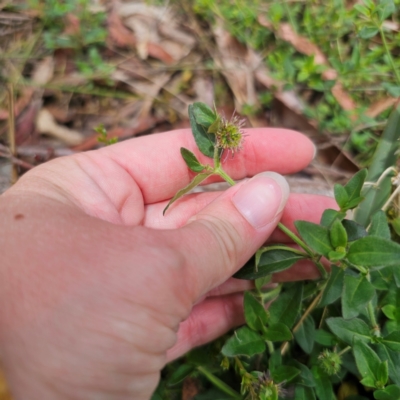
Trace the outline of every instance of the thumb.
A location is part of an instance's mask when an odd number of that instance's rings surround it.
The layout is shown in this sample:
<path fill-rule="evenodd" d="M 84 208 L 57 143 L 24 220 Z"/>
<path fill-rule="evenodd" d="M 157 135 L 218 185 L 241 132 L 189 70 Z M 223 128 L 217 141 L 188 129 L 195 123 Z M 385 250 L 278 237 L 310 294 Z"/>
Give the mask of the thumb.
<path fill-rule="evenodd" d="M 184 276 L 193 291 L 194 301 L 232 276 L 257 250 L 266 240 L 276 227 L 289 196 L 289 187 L 287 181 L 280 175 L 274 172 L 264 172 L 227 190 L 189 221 L 187 225 L 174 232 L 176 245 L 184 257 L 186 268 Z"/>

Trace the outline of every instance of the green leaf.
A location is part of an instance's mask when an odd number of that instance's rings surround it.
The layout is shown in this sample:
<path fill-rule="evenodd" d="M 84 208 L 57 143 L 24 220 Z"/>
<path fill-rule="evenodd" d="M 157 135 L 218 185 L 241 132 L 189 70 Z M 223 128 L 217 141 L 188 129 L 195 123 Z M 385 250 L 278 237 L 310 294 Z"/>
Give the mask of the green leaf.
<path fill-rule="evenodd" d="M 345 186 L 343 186 L 339 184 L 335 184 L 334 187 L 334 193 L 335 199 L 337 203 L 341 209 L 345 209 L 347 204 L 349 200 L 349 195 L 344 187 Z"/>
<path fill-rule="evenodd" d="M 363 185 L 367 176 L 367 170 L 365 169 L 361 169 L 363 170 L 358 171 L 347 183 L 344 187 L 349 197 L 348 203 L 352 203 L 354 200 L 358 200 L 361 196 L 361 191 L 363 187 Z"/>
<path fill-rule="evenodd" d="M 309 387 L 299 386 L 301 385 L 296 385 L 295 392 L 295 397 L 293 397 L 297 400 L 314 400 L 316 399 L 315 394 L 313 389 Z"/>
<path fill-rule="evenodd" d="M 374 392 L 374 398 L 377 400 L 399 400 L 400 398 L 400 387 L 396 385 L 390 385 L 381 390 L 378 390 Z"/>
<path fill-rule="evenodd" d="M 200 102 L 196 102 L 189 106 L 194 117 L 197 123 L 207 128 L 208 129 L 210 125 L 214 123 L 217 118 L 217 115 L 214 110 L 210 108 L 207 104 Z"/>
<path fill-rule="evenodd" d="M 335 219 L 337 219 L 341 220 L 345 217 L 345 213 L 344 212 L 340 212 L 336 210 L 330 209 L 325 209 L 323 213 L 321 219 L 320 225 L 329 228 Z"/>
<path fill-rule="evenodd" d="M 315 324 L 314 320 L 310 314 L 303 322 L 299 329 L 294 333 L 295 338 L 300 347 L 302 348 L 305 353 L 310 354 L 312 351 L 314 346 L 315 332 Z"/>
<path fill-rule="evenodd" d="M 373 382 L 372 388 L 373 386 L 374 388 L 377 381 L 377 372 L 380 366 L 381 362 L 378 356 L 367 343 L 355 337 L 354 342 L 352 348 L 356 363 L 358 369 L 363 379 L 369 379 L 369 386 Z"/>
<path fill-rule="evenodd" d="M 395 331 L 393 332 L 392 332 L 388 335 L 383 338 L 385 339 L 382 339 L 382 343 L 390 349 L 397 352 L 400 352 L 400 331 Z"/>
<path fill-rule="evenodd" d="M 322 329 L 319 329 L 315 331 L 315 342 L 325 347 L 329 347 L 334 346 L 337 342 L 337 341 L 334 335 Z"/>
<path fill-rule="evenodd" d="M 394 230 L 399 237 L 400 235 L 400 217 L 397 217 L 391 221 L 391 224 Z"/>
<path fill-rule="evenodd" d="M 398 85 L 394 85 L 388 82 L 384 82 L 383 84 L 382 82 L 382 86 L 388 93 L 389 94 L 396 98 L 400 97 L 400 86 Z"/>
<path fill-rule="evenodd" d="M 368 267 L 374 267 L 395 265 L 399 265 L 400 255 L 400 245 L 392 241 L 378 237 L 367 236 L 351 243 L 347 254 L 347 258 L 352 264 Z"/>
<path fill-rule="evenodd" d="M 192 152 L 185 148 L 181 147 L 180 151 L 183 158 L 187 165 L 192 171 L 197 172 L 201 172 L 204 170 L 205 166 L 204 166 L 198 161 L 196 157 Z"/>
<path fill-rule="evenodd" d="M 377 371 L 377 386 L 380 387 L 378 386 L 382 387 L 386 385 L 389 377 L 388 374 L 388 361 L 382 361 L 379 366 L 378 370 Z"/>
<path fill-rule="evenodd" d="M 268 321 L 268 316 L 266 311 L 263 305 L 247 290 L 244 294 L 244 313 L 246 322 L 249 327 L 254 330 L 262 332 L 264 327 Z"/>
<path fill-rule="evenodd" d="M 389 373 L 390 378 L 396 385 L 400 385 L 400 353 L 390 350 L 388 347 L 381 343 L 376 344 L 376 350 L 379 356 L 382 361 L 388 361 Z"/>
<path fill-rule="evenodd" d="M 331 267 L 331 272 L 324 290 L 319 305 L 321 307 L 329 305 L 335 301 L 341 296 L 343 288 L 344 276 L 345 274 L 343 269 L 333 265 Z"/>
<path fill-rule="evenodd" d="M 332 224 L 329 230 L 329 234 L 331 243 L 334 248 L 340 247 L 345 248 L 347 245 L 348 238 L 347 237 L 347 233 L 343 225 L 342 226 L 342 222 L 337 219 L 332 223 Z"/>
<path fill-rule="evenodd" d="M 305 365 L 295 360 L 292 360 L 291 364 L 300 370 L 300 373 L 296 380 L 296 383 L 305 386 L 310 387 L 314 387 L 315 385 L 314 377 L 313 377 L 312 373 L 309 368 Z"/>
<path fill-rule="evenodd" d="M 395 320 L 398 318 L 398 314 L 397 309 L 394 305 L 390 304 L 383 306 L 382 309 L 383 312 L 388 319 Z"/>
<path fill-rule="evenodd" d="M 177 200 L 189 192 L 197 186 L 208 178 L 208 177 L 213 174 L 210 172 L 206 172 L 208 173 L 201 173 L 195 176 L 193 180 L 184 188 L 178 191 L 175 195 L 169 202 L 163 211 L 163 215 L 165 215 L 165 213 L 170 206 L 172 204 Z"/>
<path fill-rule="evenodd" d="M 390 16 L 396 11 L 396 7 L 393 0 L 380 0 L 380 2 L 378 2 L 377 10 L 380 22 L 382 22 Z"/>
<path fill-rule="evenodd" d="M 374 214 L 371 219 L 371 223 L 368 232 L 370 236 L 377 236 L 386 239 L 390 240 L 391 236 L 390 231 L 385 212 L 381 210 L 380 210 Z"/>
<path fill-rule="evenodd" d="M 221 126 L 221 119 L 218 115 L 215 120 L 209 127 L 207 131 L 207 133 L 216 134 L 220 128 Z"/>
<path fill-rule="evenodd" d="M 319 367 L 314 365 L 312 368 L 312 373 L 316 384 L 315 389 L 318 399 L 323 400 L 331 400 L 336 399 L 333 393 L 332 384 L 327 374 L 322 371 Z"/>
<path fill-rule="evenodd" d="M 252 356 L 256 354 L 263 353 L 265 350 L 265 343 L 262 337 L 257 333 L 252 330 L 246 326 L 244 326 L 235 331 L 233 335 L 227 341 L 222 348 L 221 352 L 224 356 L 231 357 L 237 356 L 239 355 Z"/>
<path fill-rule="evenodd" d="M 266 340 L 274 342 L 288 341 L 292 339 L 293 337 L 291 332 L 289 328 L 284 323 L 278 322 L 277 323 L 270 325 L 263 334 L 263 338 Z"/>
<path fill-rule="evenodd" d="M 292 366 L 287 366 L 281 365 L 274 369 L 271 373 L 274 382 L 276 383 L 289 382 L 299 375 L 301 371 L 298 369 Z"/>
<path fill-rule="evenodd" d="M 351 220 L 345 219 L 341 222 L 346 230 L 348 237 L 348 242 L 351 242 L 366 236 L 368 235 L 368 233 L 365 228 L 361 225 Z"/>
<path fill-rule="evenodd" d="M 358 33 L 358 35 L 363 39 L 367 39 L 371 38 L 375 36 L 379 33 L 379 29 L 373 26 L 364 26 Z"/>
<path fill-rule="evenodd" d="M 397 287 L 400 288 L 400 265 L 396 265 L 398 266 L 394 266 L 392 272 L 393 270 L 393 276 Z"/>
<path fill-rule="evenodd" d="M 269 309 L 270 315 L 270 320 L 272 324 L 280 322 L 286 324 L 290 329 L 294 324 L 300 311 L 302 301 L 303 291 L 303 285 L 299 282 L 294 285 L 289 289 L 281 294 L 272 304 Z"/>
<path fill-rule="evenodd" d="M 340 317 L 331 317 L 326 320 L 326 322 L 331 331 L 342 341 L 349 345 L 352 345 L 354 339 L 358 339 L 365 342 L 369 342 L 371 339 L 370 330 L 367 324 L 363 320 L 355 318 L 350 320 L 346 320 Z"/>
<path fill-rule="evenodd" d="M 378 145 L 373 157 L 371 165 L 368 170 L 367 181 L 376 183 L 386 169 L 396 165 L 397 156 L 396 152 L 399 147 L 400 127 L 400 104 L 392 112 L 387 123 L 384 131 L 379 140 Z M 355 221 L 364 226 L 368 226 L 371 217 L 376 211 L 380 210 L 389 197 L 391 192 L 392 185 L 390 176 L 386 176 L 378 185 L 369 186 L 365 187 L 362 194 L 366 198 L 357 208 L 354 215 Z"/>
<path fill-rule="evenodd" d="M 269 368 L 271 371 L 276 369 L 278 366 L 282 365 L 282 356 L 280 351 L 279 350 L 275 350 L 270 356 L 268 363 L 269 367 Z"/>
<path fill-rule="evenodd" d="M 364 5 L 360 4 L 355 4 L 353 7 L 354 10 L 358 10 L 357 11 L 365 16 L 369 17 L 370 16 L 370 12 L 368 8 Z"/>
<path fill-rule="evenodd" d="M 211 116 L 204 112 L 205 108 L 203 103 L 194 103 L 193 105 L 189 105 L 189 118 L 193 135 L 196 143 L 199 149 L 202 153 L 208 157 L 213 158 L 215 141 L 215 136 L 207 133 L 208 128 L 214 120 L 208 124 Z"/>
<path fill-rule="evenodd" d="M 331 244 L 329 236 L 329 232 L 328 228 L 306 221 L 295 221 L 296 228 L 300 235 L 308 246 L 313 250 L 319 254 L 326 256 L 328 256 L 329 252 L 334 250 Z"/>
<path fill-rule="evenodd" d="M 349 275 L 345 275 L 344 280 L 344 284 L 342 298 L 342 314 L 345 319 L 349 319 L 358 316 L 362 309 L 366 307 L 367 303 L 372 299 L 375 294 L 375 290 L 372 284 L 363 276 L 356 277 Z"/>
<path fill-rule="evenodd" d="M 186 363 L 181 365 L 172 373 L 172 374 L 168 380 L 168 386 L 173 386 L 177 384 L 182 381 L 188 376 L 195 370 L 195 366 L 191 364 Z"/>
<path fill-rule="evenodd" d="M 258 265 L 247 264 L 242 268 L 235 274 L 233 276 L 234 278 L 251 280 L 255 279 L 280 271 L 282 271 L 289 268 L 293 265 L 298 261 L 304 258 L 300 255 L 290 251 L 282 250 L 266 250 L 262 249 L 259 258 Z"/>

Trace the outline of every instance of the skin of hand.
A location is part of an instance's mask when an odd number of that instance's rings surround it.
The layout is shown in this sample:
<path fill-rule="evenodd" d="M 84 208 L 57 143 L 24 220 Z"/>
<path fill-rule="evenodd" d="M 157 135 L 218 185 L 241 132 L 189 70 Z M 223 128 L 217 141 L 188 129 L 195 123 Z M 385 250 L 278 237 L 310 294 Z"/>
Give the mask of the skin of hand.
<path fill-rule="evenodd" d="M 222 193 L 201 193 L 189 195 L 175 203 L 163 218 L 162 211 L 169 199 L 194 177 L 180 156 L 179 147 L 189 148 L 204 164 L 211 161 L 199 153 L 189 130 L 181 130 L 134 139 L 94 151 L 54 160 L 35 168 L 23 176 L 13 187 L 0 197 L 0 254 L 0 356 L 10 388 L 16 400 L 76 399 L 93 400 L 124 399 L 148 400 L 158 383 L 160 371 L 167 362 L 243 323 L 242 291 L 251 287 L 251 283 L 230 278 L 266 240 L 291 243 L 275 228 L 279 219 L 291 229 L 296 218 L 318 222 L 324 209 L 335 206 L 333 200 L 325 197 L 306 195 L 289 195 L 287 183 L 280 175 L 262 171 L 275 171 L 282 174 L 293 173 L 305 167 L 313 158 L 314 146 L 306 137 L 296 132 L 282 129 L 248 129 L 243 150 L 224 162 L 224 169 L 236 180 L 253 176 Z M 309 265 L 304 263 L 278 276 L 276 280 L 314 278 L 318 273 Z"/>

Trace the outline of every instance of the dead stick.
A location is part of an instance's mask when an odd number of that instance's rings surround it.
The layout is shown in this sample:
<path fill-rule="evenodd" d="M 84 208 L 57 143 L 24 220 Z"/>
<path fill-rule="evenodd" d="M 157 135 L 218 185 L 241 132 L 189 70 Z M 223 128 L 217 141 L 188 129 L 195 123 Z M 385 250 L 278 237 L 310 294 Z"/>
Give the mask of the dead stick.
<path fill-rule="evenodd" d="M 14 97 L 14 89 L 12 83 L 7 83 L 8 95 L 8 115 L 9 135 L 8 140 L 9 138 L 9 147 L 11 155 L 15 158 L 16 152 L 16 145 L 15 124 L 15 120 Z M 18 179 L 18 172 L 17 165 L 13 162 L 11 177 L 11 183 L 14 184 Z"/>

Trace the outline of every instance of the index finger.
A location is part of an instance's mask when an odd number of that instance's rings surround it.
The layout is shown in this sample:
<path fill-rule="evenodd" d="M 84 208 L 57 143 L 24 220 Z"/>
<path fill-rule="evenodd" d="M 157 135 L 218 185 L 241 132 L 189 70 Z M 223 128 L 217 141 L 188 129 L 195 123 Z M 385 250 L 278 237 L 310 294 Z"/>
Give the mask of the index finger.
<path fill-rule="evenodd" d="M 151 135 L 133 139 L 99 150 L 123 168 L 130 174 L 141 190 L 145 205 L 169 199 L 192 180 L 195 174 L 189 170 L 180 154 L 180 148 L 184 147 L 193 152 L 202 164 L 212 164 L 212 159 L 205 156 L 198 150 L 190 129 L 184 129 L 164 133 Z M 298 132 L 290 130 L 277 128 L 249 128 L 244 130 L 246 135 L 242 149 L 232 157 L 228 156 L 222 165 L 225 171 L 235 180 L 250 177 L 262 171 L 273 171 L 283 174 L 289 174 L 303 169 L 313 159 L 315 152 L 315 147 L 307 137 Z M 222 179 L 212 176 L 206 183 L 215 182 Z"/>

